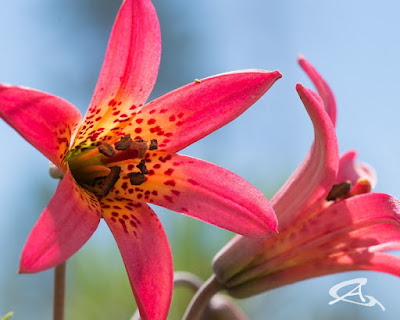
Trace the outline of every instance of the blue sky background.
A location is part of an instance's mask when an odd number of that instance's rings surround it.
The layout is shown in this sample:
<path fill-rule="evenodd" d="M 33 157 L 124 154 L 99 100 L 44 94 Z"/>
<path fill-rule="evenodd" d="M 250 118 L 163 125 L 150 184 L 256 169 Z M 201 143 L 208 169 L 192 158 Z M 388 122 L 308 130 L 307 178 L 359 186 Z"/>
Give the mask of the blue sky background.
<path fill-rule="evenodd" d="M 377 190 L 400 198 L 399 137 L 400 45 L 399 39 L 400 21 L 400 5 L 399 1 L 341 0 L 336 1 L 206 0 L 200 1 L 168 0 L 153 0 L 160 19 L 163 42 L 163 51 L 159 77 L 151 99 L 198 78 L 233 70 L 255 68 L 281 71 L 283 76 L 263 98 L 237 120 L 186 149 L 183 153 L 216 163 L 238 173 L 269 195 L 273 194 L 301 161 L 309 149 L 313 136 L 312 125 L 294 89 L 296 82 L 311 85 L 296 63 L 296 54 L 303 53 L 324 76 L 334 90 L 339 109 L 337 131 L 341 152 L 356 148 L 360 159 L 372 165 L 378 173 Z M 27 1 L 3 0 L 0 15 L 0 81 L 32 87 L 58 95 L 72 102 L 84 113 L 89 102 L 102 62 L 110 30 L 121 1 L 103 0 L 60 1 L 42 0 Z M 16 275 L 20 253 L 30 229 L 55 190 L 56 183 L 48 177 L 48 161 L 4 123 L 0 121 L 0 143 L 2 150 L 0 160 L 0 316 L 12 308 L 17 313 L 16 319 L 24 319 L 33 314 L 36 319 L 49 318 L 51 306 L 44 302 L 51 299 L 51 271 L 35 275 Z M 315 279 L 278 289 L 243 302 L 250 319 L 321 319 L 334 319 L 339 316 L 344 319 L 396 319 L 400 311 L 400 279 L 388 275 L 369 272 L 354 272 Z M 368 277 L 365 293 L 374 296 L 387 308 L 384 313 L 377 307 L 370 308 L 347 304 L 329 306 L 328 289 L 335 283 L 357 277 Z M 95 250 L 116 251 L 109 231 L 102 225 L 86 246 Z M 174 238 L 175 231 L 186 218 L 157 208 L 173 246 L 178 240 Z M 221 230 L 208 226 L 202 227 L 205 247 L 215 254 L 221 245 Z M 95 266 L 87 266 L 88 273 Z"/>

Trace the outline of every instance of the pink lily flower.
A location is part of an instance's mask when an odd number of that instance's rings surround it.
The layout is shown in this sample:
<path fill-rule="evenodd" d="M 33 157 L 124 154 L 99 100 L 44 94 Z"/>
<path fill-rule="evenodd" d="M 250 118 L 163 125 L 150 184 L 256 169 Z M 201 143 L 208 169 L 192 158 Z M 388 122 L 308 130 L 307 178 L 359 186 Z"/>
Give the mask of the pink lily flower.
<path fill-rule="evenodd" d="M 175 153 L 236 118 L 260 98 L 281 75 L 276 71 L 251 70 L 222 74 L 194 82 L 167 94 L 149 103 L 145 103 L 155 83 L 161 54 L 161 42 L 159 24 L 155 10 L 150 0 L 125 0 L 122 5 L 112 30 L 103 66 L 89 108 L 83 121 L 77 108 L 61 98 L 28 88 L 0 85 L 0 116 L 52 162 L 64 175 L 54 195 L 31 232 L 23 250 L 19 272 L 32 273 L 51 268 L 65 261 L 84 245 L 96 229 L 101 218 L 105 220 L 114 236 L 122 255 L 142 319 L 165 319 L 171 302 L 173 283 L 173 270 L 171 252 L 165 232 L 157 216 L 146 203 L 156 204 L 249 237 L 265 237 L 276 230 L 276 217 L 270 204 L 260 191 L 233 173 L 215 165 Z"/>
<path fill-rule="evenodd" d="M 299 84 L 295 87 L 314 125 L 315 139 L 310 151 L 302 163 L 283 186 L 271 200 L 279 221 L 279 235 L 265 239 L 253 239 L 237 236 L 218 253 L 213 262 L 213 267 L 216 278 L 231 295 L 242 298 L 295 282 L 314 277 L 351 270 L 370 270 L 384 272 L 400 276 L 400 258 L 384 251 L 400 249 L 400 203 L 390 195 L 370 192 L 376 181 L 374 172 L 369 166 L 355 162 L 356 153 L 352 151 L 346 153 L 339 158 L 337 137 L 335 133 L 336 105 L 333 94 L 328 85 L 314 68 L 303 56 L 297 60 L 316 86 L 320 96 Z"/>

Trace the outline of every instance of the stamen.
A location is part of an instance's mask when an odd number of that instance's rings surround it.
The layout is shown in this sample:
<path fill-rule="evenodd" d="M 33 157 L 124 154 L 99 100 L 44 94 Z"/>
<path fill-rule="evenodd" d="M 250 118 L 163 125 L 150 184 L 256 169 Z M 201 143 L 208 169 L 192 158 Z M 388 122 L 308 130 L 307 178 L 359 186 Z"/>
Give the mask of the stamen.
<path fill-rule="evenodd" d="M 115 145 L 115 149 L 118 150 L 124 150 L 128 149 L 132 142 L 133 142 L 131 138 L 130 134 L 127 134 L 118 141 Z"/>
<path fill-rule="evenodd" d="M 145 164 L 145 160 L 143 160 L 145 159 L 141 160 L 139 164 L 136 167 L 140 170 L 142 174 L 146 174 L 145 175 L 149 173 L 149 172 Z"/>
<path fill-rule="evenodd" d="M 370 184 L 369 180 L 364 178 L 365 179 L 359 179 L 356 184 L 352 189 L 350 192 L 350 196 L 360 195 L 365 193 L 369 193 L 372 189 L 371 182 Z"/>
<path fill-rule="evenodd" d="M 110 170 L 111 170 L 109 174 L 105 179 L 103 183 L 102 190 L 103 196 L 106 196 L 114 186 L 120 177 L 121 167 L 117 166 L 115 166 L 110 168 Z"/>
<path fill-rule="evenodd" d="M 139 185 L 143 183 L 146 180 L 144 174 L 139 172 L 131 172 L 133 173 L 128 173 L 127 176 L 129 177 L 131 185 Z"/>
<path fill-rule="evenodd" d="M 98 147 L 99 152 L 108 157 L 111 157 L 115 155 L 115 151 L 111 145 L 105 142 L 102 142 Z"/>
<path fill-rule="evenodd" d="M 149 144 L 148 149 L 150 150 L 154 150 L 158 149 L 158 144 L 157 139 L 151 139 L 149 142 Z"/>
<path fill-rule="evenodd" d="M 341 183 L 335 184 L 332 187 L 326 198 L 327 201 L 330 201 L 335 200 L 343 196 L 348 195 L 348 192 L 349 194 L 351 188 L 351 184 L 350 181 L 346 181 Z"/>

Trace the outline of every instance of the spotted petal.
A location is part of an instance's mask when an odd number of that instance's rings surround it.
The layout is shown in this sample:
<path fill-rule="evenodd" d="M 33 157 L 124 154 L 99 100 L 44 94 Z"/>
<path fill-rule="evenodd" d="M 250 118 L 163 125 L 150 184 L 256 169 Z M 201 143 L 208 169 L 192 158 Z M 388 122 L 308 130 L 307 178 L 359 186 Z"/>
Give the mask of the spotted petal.
<path fill-rule="evenodd" d="M 125 127 L 125 133 L 130 133 L 132 137 L 141 138 L 147 140 L 158 139 L 160 150 L 172 152 L 176 152 L 216 130 L 233 120 L 255 103 L 282 75 L 277 71 L 247 70 L 223 74 L 211 77 L 192 83 L 168 93 L 135 111 L 138 113 L 130 125 Z"/>
<path fill-rule="evenodd" d="M 131 285 L 140 313 L 142 319 L 162 320 L 167 318 L 168 311 L 171 303 L 173 286 L 173 274 L 172 257 L 167 238 L 161 223 L 154 212 L 146 203 L 142 203 L 121 198 L 114 198 L 108 197 L 102 201 L 103 216 L 114 236 L 118 245 L 126 267 Z"/>
<path fill-rule="evenodd" d="M 300 54 L 298 57 L 298 62 L 302 68 L 307 74 L 310 78 L 316 87 L 318 92 L 322 99 L 324 103 L 325 109 L 329 115 L 331 119 L 334 126 L 336 125 L 337 110 L 334 95 L 328 84 L 322 77 L 314 67 Z"/>
<path fill-rule="evenodd" d="M 74 180 L 69 170 L 68 170 L 59 185 L 53 197 L 35 225 L 30 234 L 23 250 L 20 265 L 20 272 L 25 273 L 32 273 L 42 271 L 53 267 L 65 261 L 83 246 L 97 228 L 100 220 L 100 207 L 98 202 L 94 195 L 81 188 Z"/>
<path fill-rule="evenodd" d="M 106 135 L 110 129 L 122 124 L 126 117 L 132 113 L 132 106 L 140 106 L 146 101 L 152 90 L 157 76 L 161 53 L 161 39 L 159 23 L 155 10 L 150 0 L 125 0 L 121 7 L 112 30 L 105 58 L 94 94 L 80 131 L 75 142 L 75 146 L 89 138 L 89 142 L 95 136 L 97 140 Z M 118 107 L 118 114 L 115 113 Z"/>
<path fill-rule="evenodd" d="M 137 186 L 131 186 L 127 174 L 139 170 L 132 164 L 122 164 L 123 175 L 112 192 L 114 194 L 132 199 L 153 203 L 215 225 L 225 229 L 251 237 L 264 237 L 276 230 L 277 223 L 274 212 L 268 201 L 259 190 L 232 172 L 210 163 L 186 156 L 161 152 L 152 152 L 146 160 L 146 164 L 149 171 L 147 181 Z"/>
<path fill-rule="evenodd" d="M 0 117 L 4 120 L 37 149 L 44 154 L 47 158 L 61 169 L 63 169 L 62 164 L 68 150 L 70 143 L 71 136 L 79 124 L 81 119 L 81 115 L 78 109 L 68 102 L 61 98 L 42 92 L 31 89 L 20 87 L 0 84 Z"/>
<path fill-rule="evenodd" d="M 273 198 L 271 202 L 279 218 L 280 230 L 281 232 L 292 223 L 290 222 L 301 216 L 306 212 L 311 212 L 319 206 L 330 190 L 335 181 L 338 170 L 339 163 L 338 144 L 336 134 L 330 118 L 324 109 L 322 102 L 313 91 L 298 84 L 296 88 L 313 123 L 315 136 L 313 145 L 307 156 L 296 170 Z"/>

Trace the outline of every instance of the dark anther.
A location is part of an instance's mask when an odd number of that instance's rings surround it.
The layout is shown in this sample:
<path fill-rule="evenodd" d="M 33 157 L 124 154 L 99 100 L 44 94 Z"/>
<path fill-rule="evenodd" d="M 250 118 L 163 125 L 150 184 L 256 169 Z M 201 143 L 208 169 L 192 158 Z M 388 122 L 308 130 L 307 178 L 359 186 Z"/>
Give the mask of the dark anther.
<path fill-rule="evenodd" d="M 110 168 L 110 170 L 111 170 L 109 174 L 105 179 L 102 186 L 102 192 L 103 196 L 106 196 L 114 186 L 120 177 L 121 167 L 117 166 L 115 166 Z"/>
<path fill-rule="evenodd" d="M 132 142 L 132 140 L 130 134 L 127 134 L 118 141 L 115 145 L 115 149 L 118 150 L 124 150 L 128 149 Z"/>
<path fill-rule="evenodd" d="M 105 142 L 102 142 L 98 147 L 99 152 L 108 157 L 113 157 L 115 155 L 115 151 L 111 145 Z"/>
<path fill-rule="evenodd" d="M 330 201 L 335 200 L 343 196 L 347 195 L 350 191 L 351 187 L 351 183 L 348 181 L 346 181 L 341 183 L 335 184 L 332 187 L 332 188 L 326 198 L 327 201 Z"/>
<path fill-rule="evenodd" d="M 158 144 L 157 139 L 151 139 L 149 142 L 149 150 L 154 150 L 158 149 Z"/>
<path fill-rule="evenodd" d="M 141 160 L 139 164 L 136 167 L 140 170 L 142 174 L 146 174 L 145 175 L 149 173 L 149 172 L 145 164 L 145 160 L 143 160 L 145 159 Z"/>
<path fill-rule="evenodd" d="M 127 174 L 128 178 L 129 177 L 131 185 L 138 185 L 142 184 L 145 180 L 145 177 L 143 173 L 137 172 L 132 172 Z"/>

